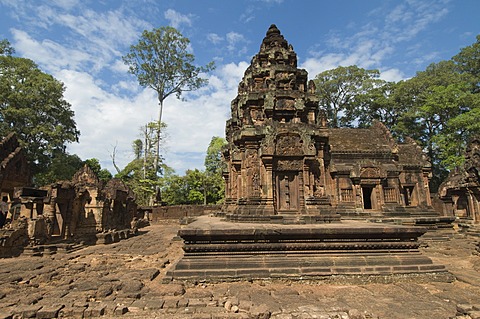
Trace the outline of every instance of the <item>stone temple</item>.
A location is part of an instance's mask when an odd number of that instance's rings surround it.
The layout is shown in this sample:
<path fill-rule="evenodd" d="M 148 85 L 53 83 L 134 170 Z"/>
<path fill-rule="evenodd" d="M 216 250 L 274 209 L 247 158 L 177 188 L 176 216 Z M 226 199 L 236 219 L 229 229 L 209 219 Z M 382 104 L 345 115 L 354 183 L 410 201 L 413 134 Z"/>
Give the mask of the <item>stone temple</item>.
<path fill-rule="evenodd" d="M 401 144 L 393 139 L 388 129 L 382 123 L 376 123 L 370 128 L 328 128 L 324 111 L 320 110 L 314 82 L 307 80 L 307 71 L 297 68 L 297 56 L 292 47 L 284 38 L 276 26 L 272 25 L 267 32 L 258 54 L 254 56 L 238 88 L 238 94 L 231 104 L 231 116 L 226 125 L 226 137 L 229 144 L 224 153 L 228 168 L 224 175 L 226 182 L 226 211 L 232 218 L 249 219 L 244 216 L 260 215 L 264 216 L 275 215 L 286 216 L 294 214 L 310 215 L 322 212 L 337 212 L 343 215 L 370 215 L 377 212 L 386 215 L 404 215 L 413 212 L 432 212 L 428 182 L 430 171 L 429 163 L 413 139 Z"/>
<path fill-rule="evenodd" d="M 443 265 L 436 264 L 420 253 L 418 238 L 427 232 L 427 228 L 414 226 L 417 220 L 404 225 L 367 222 L 366 215 L 381 218 L 432 214 L 428 185 L 430 168 L 419 147 L 411 139 L 402 145 L 394 141 L 386 127 L 378 123 L 367 129 L 328 129 L 324 113 L 319 110 L 313 81 L 307 81 L 307 71 L 297 68 L 297 55 L 274 24 L 272 24 L 239 85 L 238 96 L 231 102 L 231 117 L 226 124 L 227 147 L 224 152 L 227 169 L 224 175 L 226 183 L 226 203 L 223 211 L 215 216 L 201 216 L 178 231 L 178 236 L 184 240 L 184 257 L 167 272 L 166 280 L 218 281 L 283 278 L 300 280 L 333 277 L 365 278 L 414 274 L 415 278 L 421 276 L 446 280 L 451 278 Z"/>

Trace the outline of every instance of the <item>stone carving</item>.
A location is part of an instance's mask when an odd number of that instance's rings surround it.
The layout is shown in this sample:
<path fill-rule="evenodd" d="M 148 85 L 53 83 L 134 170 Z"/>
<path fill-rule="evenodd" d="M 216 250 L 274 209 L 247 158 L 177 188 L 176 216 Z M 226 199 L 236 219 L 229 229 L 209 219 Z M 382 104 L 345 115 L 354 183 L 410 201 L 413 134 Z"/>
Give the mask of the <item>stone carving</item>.
<path fill-rule="evenodd" d="M 275 154 L 279 156 L 299 156 L 303 155 L 302 145 L 303 141 L 300 138 L 300 136 L 294 135 L 282 135 L 277 137 L 276 146 L 276 150 Z"/>
<path fill-rule="evenodd" d="M 238 87 L 238 94 L 231 104 L 231 116 L 226 125 L 226 138 L 228 142 L 224 157 L 230 169 L 226 177 L 226 211 L 241 215 L 265 215 L 289 213 L 306 214 L 317 214 L 321 211 L 333 208 L 343 212 L 374 211 L 390 211 L 410 205 L 410 210 L 431 211 L 428 183 L 430 165 L 418 145 L 412 140 L 407 138 L 404 143 L 397 143 L 384 125 L 376 121 L 370 128 L 359 129 L 345 128 L 328 128 L 325 110 L 319 108 L 315 84 L 304 69 L 297 69 L 297 56 L 292 47 L 285 39 L 276 26 L 272 25 L 268 30 L 258 53 L 252 59 Z M 388 185 L 387 177 L 393 186 L 388 189 L 389 193 L 401 194 L 404 200 L 386 201 L 383 188 L 374 185 Z M 342 197 L 342 190 L 348 190 L 352 193 Z M 476 174 L 472 168 L 472 177 Z"/>

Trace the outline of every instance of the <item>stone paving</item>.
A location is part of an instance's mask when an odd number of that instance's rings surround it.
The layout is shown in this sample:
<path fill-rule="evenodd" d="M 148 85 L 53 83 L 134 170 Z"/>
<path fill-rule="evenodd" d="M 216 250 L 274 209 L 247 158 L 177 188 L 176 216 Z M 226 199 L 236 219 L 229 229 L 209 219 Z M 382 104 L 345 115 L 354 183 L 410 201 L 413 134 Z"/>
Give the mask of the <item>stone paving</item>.
<path fill-rule="evenodd" d="M 480 258 L 475 249 L 476 240 L 457 235 L 449 242 L 432 242 L 422 251 L 436 262 L 445 264 L 457 279 L 453 282 L 417 282 L 411 277 L 391 282 L 378 280 L 359 284 L 332 282 L 248 281 L 208 284 L 202 282 L 185 284 L 180 282 L 164 283 L 163 279 L 168 268 L 182 256 L 181 241 L 175 238 L 180 225 L 175 222 L 143 228 L 140 235 L 109 245 L 90 246 L 73 252 L 40 257 L 21 256 L 14 258 L 0 259 L 0 318 L 218 318 L 341 318 L 345 319 L 376 318 L 459 318 L 480 318 Z"/>

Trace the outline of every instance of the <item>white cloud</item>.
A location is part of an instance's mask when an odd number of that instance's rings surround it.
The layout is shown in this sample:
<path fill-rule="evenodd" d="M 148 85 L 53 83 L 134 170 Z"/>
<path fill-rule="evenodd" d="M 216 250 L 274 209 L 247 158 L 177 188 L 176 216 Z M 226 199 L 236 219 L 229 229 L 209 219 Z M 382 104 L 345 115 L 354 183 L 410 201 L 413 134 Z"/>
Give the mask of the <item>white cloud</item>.
<path fill-rule="evenodd" d="M 68 49 L 53 41 L 47 39 L 39 42 L 30 37 L 26 32 L 15 29 L 11 30 L 13 36 L 14 46 L 18 52 L 24 56 L 33 60 L 44 68 L 52 72 L 64 68 L 68 68 L 78 70 L 85 66 L 91 62 L 91 56 L 83 51 L 75 49 Z"/>
<path fill-rule="evenodd" d="M 207 34 L 207 39 L 214 44 L 217 44 L 224 40 L 222 37 L 215 33 L 211 33 Z"/>
<path fill-rule="evenodd" d="M 152 90 L 148 89 L 143 89 L 126 97 L 111 93 L 102 89 L 91 75 L 83 72 L 63 70 L 54 75 L 66 85 L 65 99 L 72 104 L 78 129 L 81 131 L 80 144 L 69 144 L 69 151 L 79 155 L 82 159 L 97 158 L 101 160 L 102 166 L 114 172 L 110 157 L 116 144 L 116 162 L 119 167 L 123 167 L 134 158 L 131 146 L 132 141 L 140 136 L 139 130 L 141 126 L 150 121 L 156 120 L 158 115 L 158 103 Z M 167 132 L 168 136 L 165 147 L 168 151 L 162 155 L 166 158 L 166 163 L 182 175 L 186 169 L 194 167 L 202 169 L 205 152 L 213 136 L 224 136 L 225 122 L 230 116 L 230 103 L 237 93 L 237 87 L 248 65 L 247 61 L 241 63 L 221 65 L 208 77 L 210 81 L 205 94 L 183 101 L 170 97 L 165 102 L 163 120 L 167 125 Z M 116 84 L 134 92 L 135 83 L 122 81 Z"/>
<path fill-rule="evenodd" d="M 443 1 L 407 0 L 387 11 L 383 8 L 377 8 L 370 13 L 368 22 L 362 26 L 357 26 L 354 33 L 348 35 L 342 34 L 337 30 L 330 31 L 325 42 L 327 47 L 317 44 L 313 48 L 323 47 L 323 51 L 311 50 L 307 59 L 302 63 L 302 67 L 306 69 L 312 78 L 320 72 L 340 66 L 356 65 L 368 69 L 385 69 L 386 74 L 381 76 L 391 80 L 406 78 L 404 74 L 397 69 L 390 67 L 386 68 L 385 65 L 400 45 L 404 46 L 426 29 L 444 17 L 449 12 Z M 435 52 L 427 53 L 422 55 L 418 54 L 422 47 L 418 43 L 412 50 L 416 58 L 411 59 L 412 64 L 419 64 L 433 60 L 436 56 Z"/>
<path fill-rule="evenodd" d="M 165 19 L 166 19 L 170 21 L 170 25 L 175 28 L 178 28 L 183 24 L 190 26 L 192 25 L 192 21 L 193 15 L 184 15 L 172 9 L 168 9 L 164 14 Z"/>
<path fill-rule="evenodd" d="M 246 53 L 247 49 L 245 45 L 248 41 L 246 39 L 242 34 L 233 31 L 226 34 L 227 48 L 231 53 L 235 52 L 239 55 L 242 55 Z"/>
<path fill-rule="evenodd" d="M 398 69 L 393 68 L 391 69 L 381 70 L 380 77 L 382 79 L 386 81 L 393 82 L 397 82 L 401 80 L 405 80 L 406 78 L 403 72 Z"/>

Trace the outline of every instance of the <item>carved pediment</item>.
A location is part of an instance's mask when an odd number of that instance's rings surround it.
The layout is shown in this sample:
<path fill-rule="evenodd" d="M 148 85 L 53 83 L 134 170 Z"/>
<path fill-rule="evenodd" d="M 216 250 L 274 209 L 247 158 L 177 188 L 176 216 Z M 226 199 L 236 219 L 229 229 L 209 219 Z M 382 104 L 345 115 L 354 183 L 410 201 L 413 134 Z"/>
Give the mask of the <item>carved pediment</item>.
<path fill-rule="evenodd" d="M 303 156 L 303 141 L 299 135 L 279 135 L 277 139 L 275 147 L 276 149 L 275 154 L 282 156 Z"/>

